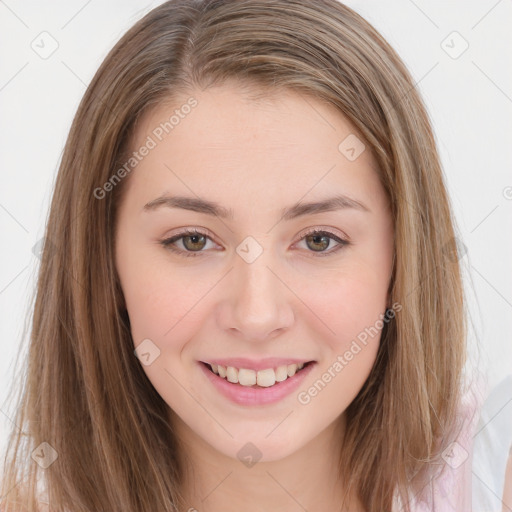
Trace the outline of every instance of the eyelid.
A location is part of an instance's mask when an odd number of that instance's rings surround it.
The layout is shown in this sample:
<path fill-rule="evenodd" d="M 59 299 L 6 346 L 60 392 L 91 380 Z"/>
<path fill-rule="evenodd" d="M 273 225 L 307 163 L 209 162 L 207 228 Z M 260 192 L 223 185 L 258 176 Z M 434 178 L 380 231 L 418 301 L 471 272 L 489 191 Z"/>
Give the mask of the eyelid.
<path fill-rule="evenodd" d="M 331 227 L 327 226 L 323 226 L 315 226 L 311 228 L 307 228 L 298 234 L 298 241 L 301 241 L 304 237 L 317 232 L 324 232 L 327 234 L 332 235 L 333 238 L 336 237 L 343 241 L 343 242 L 350 243 L 349 237 L 342 232 Z"/>
<path fill-rule="evenodd" d="M 181 236 L 191 235 L 196 234 L 206 236 L 212 240 L 216 239 L 213 233 L 206 228 L 202 227 L 185 227 L 181 228 L 178 228 L 178 231 L 174 233 L 170 236 L 165 238 L 164 241 Z"/>

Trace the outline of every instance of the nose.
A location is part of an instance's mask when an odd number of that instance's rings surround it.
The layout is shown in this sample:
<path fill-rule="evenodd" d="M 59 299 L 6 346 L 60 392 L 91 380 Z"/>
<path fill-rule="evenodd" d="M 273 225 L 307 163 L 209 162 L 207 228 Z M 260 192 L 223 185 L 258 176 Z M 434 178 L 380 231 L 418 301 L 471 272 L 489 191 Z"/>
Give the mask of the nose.
<path fill-rule="evenodd" d="M 275 337 L 289 329 L 294 322 L 293 299 L 293 294 L 287 286 L 286 280 L 275 270 L 278 266 L 270 256 L 270 250 L 265 250 L 253 263 L 248 263 L 237 255 L 235 261 L 233 270 L 229 273 L 228 280 L 225 284 L 227 290 L 219 312 L 220 328 L 247 341 L 260 342 Z"/>

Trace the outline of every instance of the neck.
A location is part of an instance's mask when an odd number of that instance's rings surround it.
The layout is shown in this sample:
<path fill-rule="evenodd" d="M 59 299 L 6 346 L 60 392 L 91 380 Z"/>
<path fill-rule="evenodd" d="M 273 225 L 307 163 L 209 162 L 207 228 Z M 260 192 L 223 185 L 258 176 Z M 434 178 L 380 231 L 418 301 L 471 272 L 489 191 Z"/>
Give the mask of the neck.
<path fill-rule="evenodd" d="M 323 512 L 327 510 L 334 512 L 364 512 L 357 498 L 346 491 L 339 477 L 338 463 L 345 423 L 344 415 L 307 444 L 295 452 L 282 459 L 274 460 L 267 456 L 253 465 L 247 464 L 222 454 L 194 433 L 178 418 L 174 416 L 173 421 L 180 443 L 184 465 L 186 469 L 182 493 L 189 512 L 219 512 L 227 510 L 243 510 L 247 512 L 255 512 L 263 510 L 279 510 L 283 512 L 296 512 L 304 509 L 310 512 Z"/>

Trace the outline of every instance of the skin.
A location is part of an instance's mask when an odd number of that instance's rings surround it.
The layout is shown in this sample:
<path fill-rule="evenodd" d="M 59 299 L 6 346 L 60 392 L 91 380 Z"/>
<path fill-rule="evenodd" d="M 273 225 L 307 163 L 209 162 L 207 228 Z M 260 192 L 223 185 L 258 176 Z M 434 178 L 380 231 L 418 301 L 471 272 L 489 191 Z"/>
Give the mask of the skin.
<path fill-rule="evenodd" d="M 380 332 L 306 405 L 299 403 L 296 391 L 276 404 L 261 406 L 238 406 L 219 394 L 201 371 L 198 361 L 224 357 L 297 357 L 318 362 L 299 391 L 307 390 L 347 350 L 357 335 L 377 322 L 389 304 L 387 294 L 393 261 L 393 225 L 388 201 L 377 174 L 377 165 L 368 149 L 351 162 L 338 149 L 339 143 L 356 131 L 335 108 L 287 90 L 258 101 L 250 100 L 234 83 L 192 93 L 199 104 L 139 163 L 128 179 L 117 219 L 116 264 L 126 301 L 135 347 L 148 338 L 161 352 L 144 370 L 153 386 L 169 406 L 169 418 L 177 432 L 188 467 L 184 493 L 190 506 L 201 512 L 242 509 L 248 511 L 281 510 L 286 512 L 340 510 L 341 499 L 347 495 L 347 510 L 362 511 L 360 503 L 337 480 L 335 453 L 339 453 L 345 425 L 345 411 L 362 387 L 374 363 L 380 339 Z M 165 193 L 207 199 L 234 210 L 233 221 L 188 210 L 164 207 L 144 212 L 143 205 Z M 281 220 L 281 210 L 298 202 L 319 200 L 342 193 L 367 205 L 369 212 L 347 209 Z M 134 150 L 189 97 L 170 106 L 162 104 L 141 119 L 133 139 Z M 179 251 L 202 247 L 196 257 L 185 257 L 160 244 L 184 227 L 207 229 L 213 237 L 201 246 L 182 239 L 173 244 Z M 338 242 L 331 238 L 327 247 L 303 237 L 307 228 L 320 228 L 351 242 L 337 251 Z M 236 247 L 249 235 L 261 245 L 263 253 L 250 265 L 236 253 Z M 245 467 L 236 454 L 249 441 L 261 452 L 261 459 L 253 467 Z"/>

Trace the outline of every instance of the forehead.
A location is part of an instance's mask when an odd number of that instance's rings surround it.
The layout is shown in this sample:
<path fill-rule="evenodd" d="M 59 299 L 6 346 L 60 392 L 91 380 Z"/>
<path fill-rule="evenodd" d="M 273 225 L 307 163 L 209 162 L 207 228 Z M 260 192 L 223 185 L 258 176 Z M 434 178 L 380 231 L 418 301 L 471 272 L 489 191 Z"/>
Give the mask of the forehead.
<path fill-rule="evenodd" d="M 137 166 L 138 171 L 131 176 L 137 188 L 153 189 L 152 193 L 160 193 L 176 183 L 184 191 L 222 201 L 224 191 L 240 195 L 248 191 L 251 200 L 280 191 L 291 191 L 290 198 L 297 200 L 304 194 L 328 192 L 334 187 L 374 202 L 383 199 L 374 158 L 350 122 L 334 107 L 311 97 L 288 90 L 256 97 L 234 85 L 225 85 L 201 91 L 194 91 L 171 102 L 161 103 L 140 119 L 132 141 L 132 150 L 136 151 L 151 137 L 155 146 Z M 355 149 L 357 158 L 347 158 L 347 144 Z M 194 108 L 184 107 L 194 103 Z"/>
<path fill-rule="evenodd" d="M 340 137 L 356 132 L 351 124 L 338 110 L 324 102 L 291 90 L 277 90 L 264 96 L 261 93 L 255 96 L 235 85 L 228 84 L 201 91 L 194 91 L 189 95 L 184 95 L 172 102 L 161 103 L 145 115 L 139 123 L 136 134 L 139 138 L 152 131 L 161 124 L 174 117 L 172 130 L 164 138 L 173 140 L 176 146 L 184 144 L 188 150 L 192 146 L 199 149 L 205 147 L 212 151 L 229 151 L 233 153 L 243 150 L 285 152 L 287 147 L 293 148 L 289 151 L 299 155 L 311 148 L 327 151 L 337 148 Z M 196 105 L 193 109 L 185 108 L 191 97 L 195 99 Z"/>

